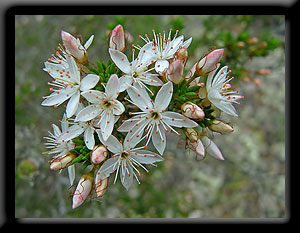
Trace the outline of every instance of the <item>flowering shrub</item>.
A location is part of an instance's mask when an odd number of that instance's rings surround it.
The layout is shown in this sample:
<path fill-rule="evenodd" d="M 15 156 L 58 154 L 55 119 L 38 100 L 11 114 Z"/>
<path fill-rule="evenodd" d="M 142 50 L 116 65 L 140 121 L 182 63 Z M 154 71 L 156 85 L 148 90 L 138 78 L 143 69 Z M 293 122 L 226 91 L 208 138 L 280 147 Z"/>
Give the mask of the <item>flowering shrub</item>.
<path fill-rule="evenodd" d="M 43 98 L 41 105 L 57 107 L 66 102 L 65 109 L 61 122 L 61 128 L 52 123 L 53 133 L 49 132 L 46 145 L 50 150 L 45 153 L 54 155 L 50 163 L 50 169 L 57 170 L 68 169 L 70 185 L 75 185 L 75 166 L 82 164 L 88 171 L 80 177 L 75 191 L 73 195 L 73 208 L 80 206 L 89 196 L 94 195 L 98 198 L 103 196 L 109 185 L 108 179 L 113 176 L 113 183 L 117 182 L 118 177 L 127 191 L 135 180 L 139 183 L 140 167 L 148 173 L 149 165 L 156 166 L 156 162 L 162 162 L 167 142 L 167 135 L 173 133 L 186 140 L 186 150 L 204 159 L 208 154 L 220 160 L 224 160 L 221 151 L 211 139 L 214 132 L 223 134 L 233 132 L 233 127 L 222 119 L 222 115 L 238 116 L 234 103 L 239 104 L 238 100 L 242 98 L 237 91 L 231 90 L 230 82 L 233 78 L 227 66 L 221 66 L 220 62 L 225 49 L 215 49 L 202 56 L 192 67 L 186 68 L 189 47 L 192 42 L 192 38 L 187 39 L 182 35 L 178 35 L 178 30 L 174 33 L 172 29 L 168 32 L 157 33 L 153 30 L 153 40 L 149 35 L 139 36 L 144 45 L 132 45 L 131 59 L 124 53 L 132 41 L 130 33 L 124 30 L 122 25 L 118 25 L 113 29 L 108 38 L 108 52 L 111 59 L 105 64 L 99 61 L 94 64 L 88 60 L 88 50 L 95 36 L 90 37 L 85 44 L 67 32 L 61 30 L 61 35 L 63 44 L 58 46 L 55 54 L 45 62 L 44 69 L 53 79 L 50 90 L 51 94 Z"/>

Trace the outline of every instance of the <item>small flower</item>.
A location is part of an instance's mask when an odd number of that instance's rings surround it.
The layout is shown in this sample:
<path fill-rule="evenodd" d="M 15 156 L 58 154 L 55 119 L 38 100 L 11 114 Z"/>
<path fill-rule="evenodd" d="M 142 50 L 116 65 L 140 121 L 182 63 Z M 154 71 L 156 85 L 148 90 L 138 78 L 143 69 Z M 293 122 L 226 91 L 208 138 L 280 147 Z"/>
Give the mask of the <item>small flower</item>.
<path fill-rule="evenodd" d="M 228 89 L 231 87 L 229 83 L 233 77 L 231 78 L 227 75 L 232 71 L 227 71 L 229 67 L 225 66 L 219 70 L 219 72 L 215 75 L 217 69 L 209 73 L 206 84 L 207 96 L 208 100 L 217 108 L 222 111 L 230 115 L 234 116 L 238 116 L 235 109 L 232 104 L 232 103 L 236 103 L 240 104 L 236 101 L 239 99 L 244 97 L 243 96 L 237 95 L 237 91 L 233 91 Z"/>
<path fill-rule="evenodd" d="M 82 176 L 79 181 L 75 191 L 73 195 L 72 206 L 73 209 L 77 208 L 79 206 L 86 200 L 92 189 L 93 185 L 93 176 L 90 174 L 86 174 Z"/>
<path fill-rule="evenodd" d="M 235 130 L 227 123 L 225 123 L 221 121 L 217 120 L 213 120 L 211 125 L 208 126 L 211 131 L 217 132 L 222 134 L 229 133 L 233 132 Z"/>
<path fill-rule="evenodd" d="M 200 60 L 198 62 L 196 66 L 196 74 L 200 76 L 205 75 L 211 72 L 217 68 L 217 63 L 219 62 L 223 55 L 224 49 L 216 49 L 211 52 L 206 56 Z"/>
<path fill-rule="evenodd" d="M 77 109 L 79 104 L 80 96 L 81 91 L 86 91 L 92 88 L 97 84 L 99 80 L 99 76 L 93 74 L 89 74 L 81 80 L 80 77 L 80 72 L 77 66 L 75 61 L 72 56 L 67 56 L 65 57 L 60 55 L 57 59 L 52 59 L 51 62 L 46 62 L 44 70 L 48 72 L 55 80 L 48 84 L 55 87 L 59 89 L 55 89 L 51 88 L 49 89 L 54 92 L 48 96 L 44 97 L 44 101 L 40 105 L 47 106 L 53 106 L 57 107 L 65 101 L 69 99 L 68 103 L 66 107 L 66 113 L 68 118 L 73 116 Z"/>
<path fill-rule="evenodd" d="M 72 55 L 78 63 L 85 64 L 87 64 L 88 59 L 88 55 L 87 50 L 88 48 L 91 44 L 93 40 L 94 36 L 93 34 L 89 39 L 88 39 L 84 45 L 85 46 L 82 46 L 78 37 L 77 39 L 69 33 L 62 30 L 61 33 L 63 44 L 65 46 L 66 50 L 67 53 Z"/>
<path fill-rule="evenodd" d="M 46 154 L 57 154 L 52 158 L 56 159 L 66 155 L 72 149 L 74 149 L 75 145 L 72 141 L 68 140 L 67 142 L 67 140 L 63 142 L 58 142 L 56 141 L 61 135 L 65 133 L 68 127 L 69 123 L 66 117 L 66 114 L 64 114 L 62 119 L 61 122 L 61 129 L 60 131 L 59 127 L 54 124 L 52 124 L 53 131 L 53 135 L 51 132 L 47 132 L 49 133 L 49 137 L 43 137 L 48 141 L 44 144 L 48 147 L 45 147 L 51 149 L 50 151 L 46 152 Z M 72 185 L 75 179 L 75 167 L 74 165 L 70 165 L 69 167 L 68 165 L 68 173 L 69 177 L 70 185 Z M 58 165 L 53 164 L 51 169 Z"/>
<path fill-rule="evenodd" d="M 119 171 L 122 185 L 128 190 L 132 184 L 134 175 L 138 183 L 140 183 L 137 177 L 136 172 L 139 176 L 141 174 L 136 167 L 141 167 L 147 172 L 149 171 L 141 164 L 149 164 L 155 166 L 154 162 L 159 162 L 164 160 L 162 157 L 150 151 L 144 149 L 144 147 L 134 148 L 137 143 L 129 139 L 129 134 L 127 134 L 123 144 L 119 142 L 117 138 L 112 135 L 105 141 L 102 134 L 98 134 L 99 138 L 103 145 L 107 146 L 107 149 L 113 153 L 113 156 L 105 161 L 98 171 L 97 175 L 100 180 L 104 180 L 112 174 L 110 173 L 116 172 L 114 183 L 116 182 Z"/>
<path fill-rule="evenodd" d="M 125 35 L 123 27 L 119 24 L 112 30 L 109 41 L 109 46 L 112 50 L 113 49 L 121 51 L 124 51 L 125 47 Z"/>
<path fill-rule="evenodd" d="M 146 91 L 133 89 L 133 88 L 127 90 L 133 104 L 140 108 L 142 112 L 131 113 L 137 115 L 124 122 L 118 129 L 118 131 L 123 132 L 129 132 L 130 140 L 136 141 L 140 141 L 146 138 L 147 140 L 146 146 L 152 138 L 153 144 L 160 154 L 163 154 L 166 144 L 166 133 L 170 131 L 170 130 L 174 132 L 178 135 L 180 135 L 172 126 L 180 128 L 185 127 L 193 128 L 198 126 L 197 123 L 178 113 L 169 111 L 166 111 L 170 102 L 172 98 L 173 89 L 173 85 L 170 81 L 161 87 L 156 96 L 154 103 L 153 102 Z M 146 133 L 144 137 L 141 136 L 145 133 Z"/>
<path fill-rule="evenodd" d="M 96 126 L 100 126 L 101 132 L 106 140 L 111 134 L 113 130 L 114 125 L 119 115 L 123 113 L 125 109 L 122 103 L 116 99 L 118 98 L 119 92 L 120 87 L 119 80 L 116 74 L 112 74 L 107 83 L 105 88 L 105 92 L 101 92 L 97 90 L 92 90 L 83 92 L 82 94 L 91 104 L 80 111 L 75 118 L 75 122 L 87 122 L 93 119 L 97 118 Z"/>
<path fill-rule="evenodd" d="M 157 77 L 159 75 L 149 72 L 153 69 L 146 68 L 151 64 L 152 58 L 148 53 L 146 53 L 148 47 L 151 47 L 151 44 L 147 44 L 142 48 L 141 48 L 137 58 L 134 60 L 134 55 L 135 49 L 133 49 L 133 59 L 131 63 L 129 63 L 127 56 L 121 52 L 113 49 L 109 49 L 109 53 L 111 58 L 116 65 L 124 74 L 124 75 L 120 77 L 120 92 L 125 90 L 133 84 L 137 84 L 136 86 L 141 88 L 145 88 L 151 92 L 149 88 L 145 84 L 153 86 L 160 86 L 164 83 Z"/>
<path fill-rule="evenodd" d="M 176 32 L 172 40 L 171 39 L 171 33 L 172 29 L 170 29 L 169 33 L 168 38 L 166 38 L 166 34 L 164 30 L 162 35 L 161 33 L 157 34 L 156 35 L 155 30 L 153 30 L 154 39 L 153 41 L 148 38 L 147 34 L 146 34 L 144 39 L 141 35 L 140 37 L 148 44 L 149 44 L 153 45 L 149 48 L 147 48 L 149 52 L 151 52 L 153 55 L 154 60 L 155 64 L 155 68 L 156 72 L 161 73 L 165 71 L 169 66 L 169 61 L 167 60 L 174 58 L 175 53 L 177 52 L 180 47 L 185 47 L 187 48 L 190 44 L 192 40 L 192 38 L 190 38 L 184 42 L 184 36 L 182 35 L 178 37 L 177 36 L 178 30 L 176 30 Z"/>
<path fill-rule="evenodd" d="M 97 147 L 96 145 L 91 153 L 91 157 L 90 159 L 93 164 L 97 165 L 104 161 L 106 158 L 108 154 L 108 152 L 105 146 L 101 145 L 97 145 Z"/>
<path fill-rule="evenodd" d="M 191 102 L 185 102 L 181 107 L 182 114 L 187 117 L 196 120 L 200 120 L 204 118 L 205 114 L 203 110 L 197 105 Z"/>
<path fill-rule="evenodd" d="M 166 81 L 171 81 L 176 84 L 179 84 L 182 79 L 183 76 L 184 66 L 183 62 L 179 59 L 172 62 L 164 73 L 164 77 Z"/>

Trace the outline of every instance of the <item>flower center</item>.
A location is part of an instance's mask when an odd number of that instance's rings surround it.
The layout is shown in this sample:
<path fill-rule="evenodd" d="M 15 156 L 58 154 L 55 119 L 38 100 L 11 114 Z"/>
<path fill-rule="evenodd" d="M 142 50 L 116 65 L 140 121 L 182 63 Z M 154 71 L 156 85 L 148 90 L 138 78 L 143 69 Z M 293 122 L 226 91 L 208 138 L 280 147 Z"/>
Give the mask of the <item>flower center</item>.
<path fill-rule="evenodd" d="M 160 116 L 161 115 L 157 112 L 153 112 L 151 116 L 152 119 L 158 119 Z"/>

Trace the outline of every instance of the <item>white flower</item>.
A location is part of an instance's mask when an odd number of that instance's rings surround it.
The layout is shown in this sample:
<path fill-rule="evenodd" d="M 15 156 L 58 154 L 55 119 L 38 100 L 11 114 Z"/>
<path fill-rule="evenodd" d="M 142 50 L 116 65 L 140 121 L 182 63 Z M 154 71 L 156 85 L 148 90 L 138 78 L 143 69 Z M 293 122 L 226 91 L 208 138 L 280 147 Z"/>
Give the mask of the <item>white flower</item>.
<path fill-rule="evenodd" d="M 192 40 L 192 38 L 190 38 L 184 42 L 183 43 L 184 37 L 183 35 L 177 37 L 178 30 L 177 29 L 173 39 L 171 41 L 171 33 L 172 29 L 170 29 L 169 33 L 168 38 L 166 38 L 166 34 L 164 30 L 162 35 L 161 33 L 157 34 L 156 35 L 155 30 L 153 30 L 154 39 L 155 40 L 151 41 L 146 34 L 144 39 L 141 35 L 140 38 L 141 38 L 148 44 L 149 42 L 152 46 L 149 48 L 147 47 L 148 51 L 152 53 L 154 58 L 155 64 L 155 68 L 156 72 L 161 73 L 159 72 L 164 72 L 164 70 L 168 68 L 169 64 L 169 63 L 168 59 L 172 59 L 177 51 L 180 47 L 185 47 L 187 48 L 190 44 Z"/>
<path fill-rule="evenodd" d="M 160 154 L 163 154 L 166 144 L 166 132 L 172 131 L 179 135 L 181 135 L 170 126 L 174 126 L 179 128 L 186 127 L 192 128 L 198 126 L 197 123 L 178 113 L 169 111 L 165 111 L 168 107 L 172 97 L 173 89 L 173 85 L 170 81 L 161 87 L 156 96 L 154 103 L 153 102 L 145 90 L 139 90 L 132 88 L 127 90 L 133 104 L 139 107 L 143 111 L 141 112 L 131 113 L 137 115 L 126 121 L 118 128 L 118 131 L 123 132 L 129 132 L 129 141 L 140 141 L 146 138 L 147 140 L 146 146 L 152 137 L 153 144 Z M 145 136 L 143 137 L 144 132 L 146 132 Z"/>
<path fill-rule="evenodd" d="M 148 172 L 147 168 L 146 168 L 141 164 L 149 164 L 157 166 L 153 163 L 158 162 L 165 160 L 162 157 L 150 151 L 144 149 L 144 147 L 134 148 L 137 143 L 128 139 L 129 134 L 127 134 L 123 144 L 119 142 L 117 138 L 112 135 L 105 141 L 102 134 L 98 134 L 99 138 L 103 145 L 107 146 L 107 149 L 113 153 L 113 156 L 104 162 L 97 173 L 100 179 L 103 180 L 111 175 L 111 173 L 116 172 L 114 183 L 116 182 L 119 171 L 122 185 L 128 190 L 132 184 L 134 175 L 138 183 L 140 183 L 137 177 L 136 172 L 139 176 L 141 174 L 136 167 L 141 167 Z"/>
<path fill-rule="evenodd" d="M 43 137 L 48 141 L 44 144 L 48 147 L 45 147 L 51 149 L 51 150 L 45 153 L 49 154 L 57 154 L 52 158 L 55 159 L 61 157 L 65 155 L 72 149 L 74 149 L 75 145 L 72 141 L 68 140 L 58 142 L 56 141 L 61 135 L 65 133 L 67 129 L 69 124 L 67 120 L 65 113 L 61 121 L 61 131 L 59 127 L 54 124 L 52 124 L 53 131 L 53 135 L 52 133 L 48 131 L 49 135 L 49 137 Z M 75 167 L 75 165 L 68 166 L 68 171 L 69 175 L 70 185 L 72 185 L 75 179 Z"/>
<path fill-rule="evenodd" d="M 164 83 L 158 78 L 157 79 L 158 74 L 154 74 L 150 72 L 152 70 L 147 68 L 153 60 L 151 54 L 146 52 L 151 47 L 151 44 L 147 44 L 142 48 L 141 48 L 137 58 L 134 60 L 134 54 L 135 50 L 133 48 L 133 59 L 131 63 L 125 54 L 120 51 L 113 49 L 109 49 L 109 53 L 111 58 L 116 65 L 124 74 L 124 75 L 120 77 L 120 92 L 125 90 L 133 84 L 138 83 L 141 88 L 145 88 L 144 87 L 150 91 L 145 84 L 156 86 L 160 86 Z"/>
<path fill-rule="evenodd" d="M 235 100 L 237 100 L 244 97 L 243 96 L 237 95 L 237 91 L 233 91 L 228 89 L 231 87 L 229 83 L 233 77 L 229 78 L 228 74 L 230 73 L 227 66 L 223 66 L 215 76 L 216 69 L 210 73 L 209 73 L 206 84 L 207 96 L 207 97 L 212 104 L 217 108 L 222 111 L 230 115 L 234 116 L 238 116 L 235 109 L 231 103 L 235 103 L 240 104 Z M 219 63 L 218 66 L 219 68 Z"/>
<path fill-rule="evenodd" d="M 66 107 L 66 113 L 68 118 L 73 116 L 76 111 L 78 107 L 80 96 L 81 91 L 86 91 L 92 88 L 97 84 L 99 80 L 99 76 L 93 74 L 89 74 L 81 80 L 80 77 L 80 72 L 73 57 L 69 56 L 64 57 L 63 55 L 58 54 L 57 57 L 53 57 L 56 59 L 51 59 L 51 62 L 46 62 L 44 70 L 48 72 L 55 80 L 48 84 L 58 88 L 58 89 L 49 88 L 53 93 L 48 96 L 44 97 L 43 96 L 44 100 L 41 104 L 44 106 L 52 106 L 57 107 L 65 101 L 69 99 L 68 103 Z"/>
<path fill-rule="evenodd" d="M 113 130 L 114 125 L 119 116 L 123 113 L 125 109 L 122 103 L 116 99 L 118 98 L 119 92 L 120 87 L 119 80 L 116 74 L 113 74 L 109 79 L 107 83 L 105 88 L 105 92 L 101 92 L 96 90 L 93 90 L 82 92 L 82 94 L 91 104 L 80 111 L 75 118 L 75 122 L 87 122 L 93 119 L 98 118 L 98 123 L 96 120 L 95 124 L 99 126 L 105 140 L 110 136 Z"/>

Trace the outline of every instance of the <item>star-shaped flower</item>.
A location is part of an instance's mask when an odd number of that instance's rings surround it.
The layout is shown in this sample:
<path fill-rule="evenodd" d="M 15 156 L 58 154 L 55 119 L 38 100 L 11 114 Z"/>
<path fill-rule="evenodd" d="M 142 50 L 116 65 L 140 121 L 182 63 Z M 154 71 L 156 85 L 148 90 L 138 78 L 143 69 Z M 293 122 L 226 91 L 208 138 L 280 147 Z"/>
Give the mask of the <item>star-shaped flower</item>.
<path fill-rule="evenodd" d="M 152 138 L 153 144 L 160 154 L 163 154 L 166 146 L 166 132 L 172 131 L 179 135 L 180 135 L 172 126 L 180 128 L 185 127 L 193 128 L 198 126 L 197 123 L 178 113 L 170 111 L 166 111 L 168 107 L 172 97 L 173 93 L 173 84 L 169 81 L 161 87 L 156 96 L 154 103 L 146 91 L 132 88 L 127 90 L 133 104 L 140 108 L 142 112 L 131 113 L 137 115 L 126 121 L 118 128 L 118 131 L 123 132 L 129 132 L 129 141 L 140 141 L 146 138 L 147 140 L 146 146 Z M 147 134 L 143 137 L 144 132 Z"/>
<path fill-rule="evenodd" d="M 120 51 L 113 49 L 109 49 L 109 53 L 111 58 L 116 65 L 124 74 L 124 75 L 120 77 L 120 92 L 125 90 L 133 84 L 137 83 L 141 88 L 145 88 L 149 90 L 145 84 L 156 86 L 160 86 L 164 83 L 157 77 L 159 75 L 149 72 L 153 69 L 148 69 L 148 65 L 149 66 L 153 60 L 152 56 L 148 51 L 152 44 L 147 44 L 142 48 L 141 48 L 137 58 L 134 60 L 134 54 L 135 50 L 133 48 L 133 59 L 131 63 L 125 54 Z"/>
<path fill-rule="evenodd" d="M 238 116 L 235 109 L 231 103 L 235 103 L 240 104 L 236 101 L 239 99 L 244 97 L 236 94 L 239 92 L 235 91 L 229 90 L 231 86 L 230 85 L 229 83 L 233 77 L 231 79 L 228 75 L 231 71 L 227 71 L 229 67 L 225 66 L 220 69 L 216 75 L 215 76 L 216 71 L 218 68 L 216 69 L 210 73 L 209 73 L 206 84 L 207 96 L 208 100 L 217 108 L 222 111 L 230 115 L 234 116 Z M 218 66 L 219 67 L 220 63 Z"/>
<path fill-rule="evenodd" d="M 97 173 L 97 176 L 100 176 L 100 179 L 103 180 L 111 175 L 111 173 L 116 172 L 114 183 L 116 182 L 119 171 L 122 185 L 128 190 L 132 184 L 134 176 L 139 184 L 140 183 L 137 177 L 136 172 L 139 176 L 141 174 L 136 167 L 141 167 L 148 172 L 147 168 L 146 168 L 141 164 L 149 164 L 157 166 L 153 163 L 158 162 L 165 160 L 162 157 L 150 151 L 144 149 L 144 147 L 134 148 L 137 143 L 128 139 L 129 135 L 128 133 L 126 137 L 124 143 L 119 142 L 117 138 L 112 135 L 109 136 L 107 140 L 104 140 L 103 135 L 98 133 L 99 138 L 103 145 L 107 146 L 108 150 L 113 153 L 113 156 L 104 162 Z"/>
<path fill-rule="evenodd" d="M 171 39 L 171 33 L 172 29 L 170 29 L 169 33 L 168 38 L 166 38 L 166 34 L 164 30 L 162 35 L 161 33 L 157 34 L 156 34 L 154 29 L 153 32 L 154 38 L 152 42 L 148 37 L 146 33 L 145 38 L 141 36 L 139 37 L 142 38 L 148 45 L 148 43 L 152 45 L 149 49 L 147 46 L 148 51 L 153 54 L 154 59 L 155 63 L 155 68 L 156 72 L 160 73 L 165 71 L 165 69 L 167 69 L 169 65 L 169 61 L 167 60 L 174 58 L 174 56 L 177 51 L 180 47 L 185 47 L 187 48 L 190 44 L 192 40 L 192 38 L 190 38 L 184 42 L 184 35 L 177 37 L 178 30 L 176 30 L 176 32 L 172 40 Z"/>
<path fill-rule="evenodd" d="M 100 126 L 101 132 L 105 140 L 111 135 L 115 122 L 119 115 L 123 113 L 125 109 L 122 103 L 116 99 L 119 95 L 120 85 L 119 80 L 116 74 L 113 74 L 109 79 L 105 87 L 105 93 L 97 90 L 91 90 L 82 92 L 82 96 L 84 96 L 91 104 L 86 107 L 79 112 L 75 118 L 75 122 L 87 122 L 93 119 L 98 118 L 98 123 L 96 120 L 96 125 Z"/>
<path fill-rule="evenodd" d="M 99 80 L 99 76 L 93 74 L 89 74 L 81 80 L 80 75 L 80 70 L 77 66 L 75 61 L 73 57 L 69 55 L 65 56 L 57 53 L 57 57 L 52 57 L 56 59 L 50 59 L 51 62 L 46 62 L 44 70 L 48 72 L 55 80 L 48 84 L 55 87 L 59 89 L 55 89 L 51 88 L 49 89 L 54 92 L 48 96 L 44 97 L 44 101 L 40 105 L 47 106 L 52 106 L 57 107 L 65 101 L 69 99 L 68 103 L 66 107 L 66 113 L 68 118 L 72 117 L 76 111 L 78 107 L 80 96 L 81 91 L 86 91 L 92 88 L 97 84 Z"/>

